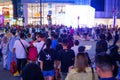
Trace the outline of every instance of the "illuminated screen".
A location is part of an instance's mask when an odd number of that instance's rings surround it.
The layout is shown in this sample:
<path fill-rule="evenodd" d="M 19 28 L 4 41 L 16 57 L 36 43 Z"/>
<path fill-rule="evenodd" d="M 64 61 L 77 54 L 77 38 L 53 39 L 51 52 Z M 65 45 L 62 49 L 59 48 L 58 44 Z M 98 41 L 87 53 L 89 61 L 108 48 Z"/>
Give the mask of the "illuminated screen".
<path fill-rule="evenodd" d="M 91 27 L 94 25 L 95 11 L 95 9 L 87 5 L 78 5 L 80 6 L 76 5 L 67 5 L 66 7 L 64 19 L 63 20 L 65 21 L 63 21 L 65 25 L 74 27 L 74 28 L 78 27 L 78 24 L 81 28 L 81 26 L 86 27 L 84 26 Z"/>

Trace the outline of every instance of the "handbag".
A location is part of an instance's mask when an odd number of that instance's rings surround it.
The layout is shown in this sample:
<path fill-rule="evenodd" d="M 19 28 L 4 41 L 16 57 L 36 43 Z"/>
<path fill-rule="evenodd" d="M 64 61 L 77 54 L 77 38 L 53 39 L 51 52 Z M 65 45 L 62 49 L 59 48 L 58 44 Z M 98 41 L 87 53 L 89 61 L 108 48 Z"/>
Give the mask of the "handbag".
<path fill-rule="evenodd" d="M 12 58 L 12 62 L 10 64 L 10 73 L 13 74 L 16 72 L 17 72 L 17 65 L 14 59 L 15 58 Z"/>
<path fill-rule="evenodd" d="M 23 44 L 20 39 L 19 40 L 21 43 L 28 57 L 28 51 Z"/>

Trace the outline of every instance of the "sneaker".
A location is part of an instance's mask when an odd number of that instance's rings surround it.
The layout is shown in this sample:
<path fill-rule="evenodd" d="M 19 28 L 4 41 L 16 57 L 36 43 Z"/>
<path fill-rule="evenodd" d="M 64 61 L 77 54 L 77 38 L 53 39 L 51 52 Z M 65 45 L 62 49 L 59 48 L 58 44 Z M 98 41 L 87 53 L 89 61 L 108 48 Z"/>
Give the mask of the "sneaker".
<path fill-rule="evenodd" d="M 17 70 L 13 75 L 15 77 L 20 77 L 21 76 Z"/>

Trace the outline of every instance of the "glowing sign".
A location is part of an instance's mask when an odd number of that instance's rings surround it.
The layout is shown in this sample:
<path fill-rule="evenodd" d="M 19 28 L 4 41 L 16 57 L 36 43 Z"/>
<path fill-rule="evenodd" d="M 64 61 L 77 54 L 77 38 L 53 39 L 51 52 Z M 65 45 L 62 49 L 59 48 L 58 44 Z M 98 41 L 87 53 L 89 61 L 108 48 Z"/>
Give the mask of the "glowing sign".
<path fill-rule="evenodd" d="M 86 26 L 91 27 L 94 25 L 95 11 L 95 9 L 87 5 L 67 5 L 66 8 L 65 13 L 66 11 L 65 15 L 64 24 L 68 26 L 78 27 L 78 25 L 82 26 Z M 78 21 L 78 17 L 79 15 L 79 19 Z"/>

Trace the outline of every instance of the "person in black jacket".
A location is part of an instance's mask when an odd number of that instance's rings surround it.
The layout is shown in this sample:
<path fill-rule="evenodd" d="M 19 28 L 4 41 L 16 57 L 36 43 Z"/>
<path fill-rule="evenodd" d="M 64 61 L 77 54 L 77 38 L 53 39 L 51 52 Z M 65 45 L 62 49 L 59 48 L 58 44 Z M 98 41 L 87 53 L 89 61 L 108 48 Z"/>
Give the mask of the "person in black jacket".
<path fill-rule="evenodd" d="M 108 48 L 108 45 L 106 40 L 105 39 L 105 35 L 104 34 L 100 34 L 99 36 L 100 40 L 98 42 L 97 40 L 96 47 L 96 54 L 98 54 L 102 52 L 107 52 Z"/>
<path fill-rule="evenodd" d="M 61 68 L 60 66 L 61 75 L 60 73 L 61 79 L 61 80 L 65 80 L 66 77 L 69 69 L 69 67 L 74 65 L 75 55 L 74 51 L 73 50 L 68 48 L 68 39 L 63 39 L 63 40 L 62 44 L 63 42 L 62 46 L 63 44 L 63 49 L 59 50 L 58 54 L 57 52 L 56 61 L 57 59 L 56 64 L 56 70 L 60 64 L 61 62 Z"/>

